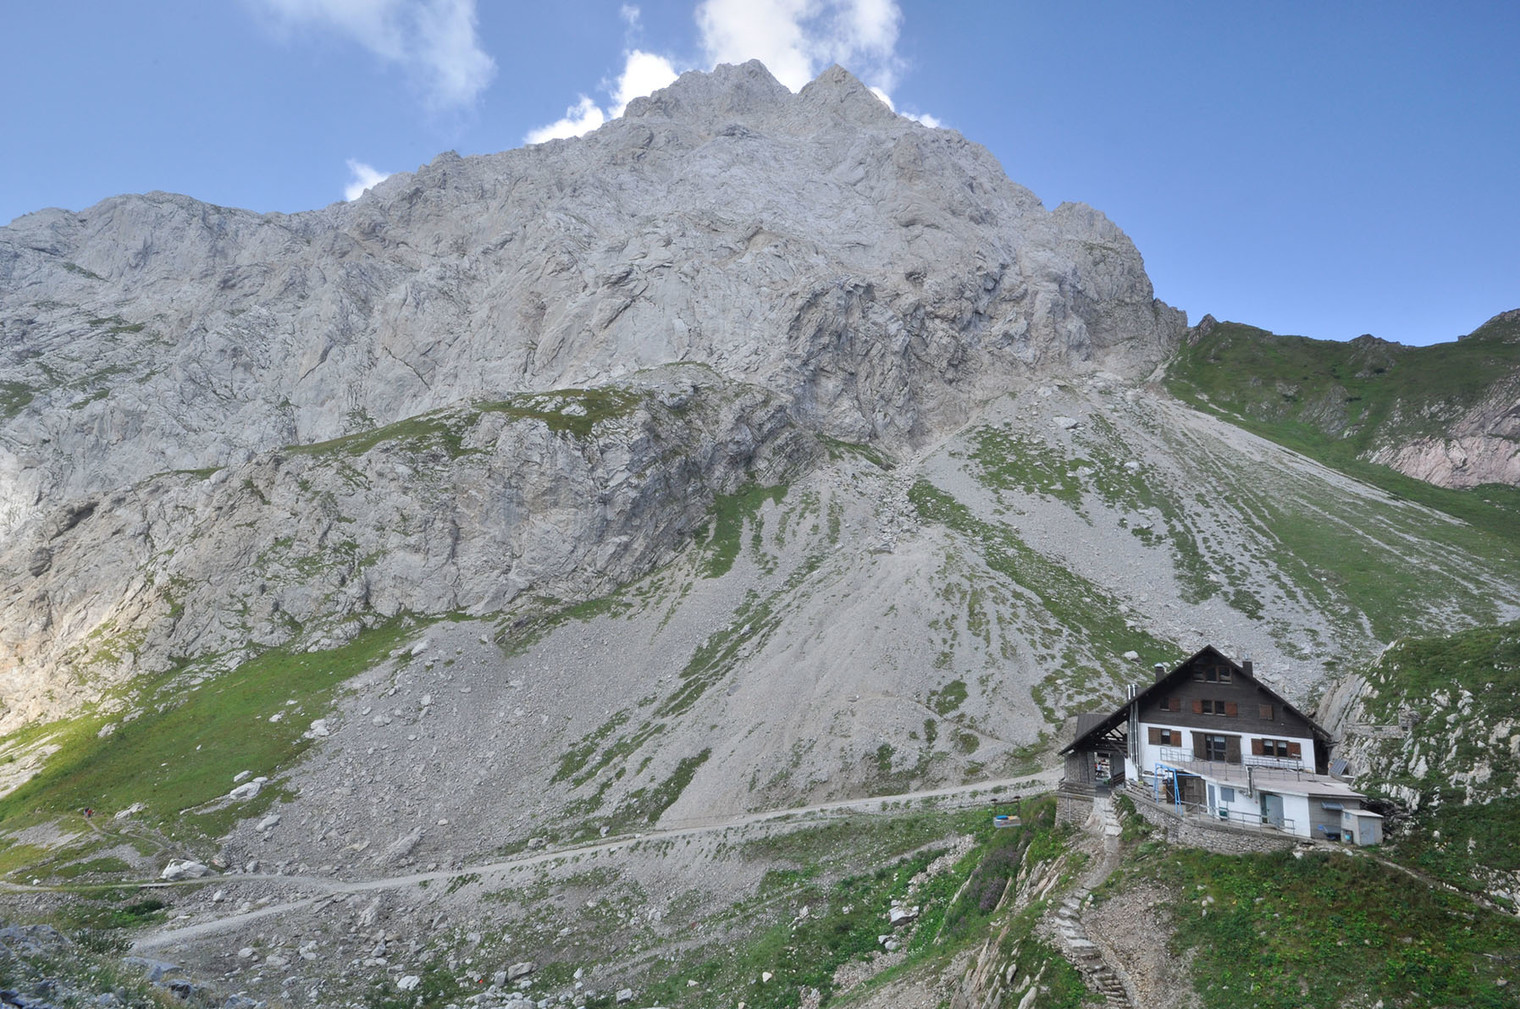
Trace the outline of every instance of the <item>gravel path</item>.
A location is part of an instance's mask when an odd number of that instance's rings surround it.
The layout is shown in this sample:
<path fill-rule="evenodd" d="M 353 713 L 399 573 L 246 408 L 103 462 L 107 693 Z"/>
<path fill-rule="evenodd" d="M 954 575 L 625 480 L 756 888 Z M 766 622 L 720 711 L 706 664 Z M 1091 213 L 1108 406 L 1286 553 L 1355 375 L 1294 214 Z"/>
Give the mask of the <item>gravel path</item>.
<path fill-rule="evenodd" d="M 998 788 L 1052 788 L 1061 775 L 1059 768 L 1050 768 L 1035 775 L 860 799 L 841 800 L 794 808 L 766 811 L 703 821 L 688 820 L 680 825 L 622 836 L 590 844 L 536 852 L 487 863 L 440 870 L 346 881 L 310 876 L 243 874 L 228 879 L 270 882 L 305 889 L 317 889 L 321 893 L 188 926 L 145 934 L 134 943 L 134 951 L 142 953 L 234 930 L 252 922 L 310 906 L 333 895 L 391 890 L 471 874 L 486 877 L 571 857 L 616 850 L 636 841 L 653 841 L 688 837 L 790 818 L 840 812 L 873 813 L 901 812 L 890 808 L 906 801 L 940 798 L 964 798 Z M 206 879 L 176 883 L 145 882 L 143 887 L 205 885 Z M 47 889 L 15 886 L 19 890 Z"/>

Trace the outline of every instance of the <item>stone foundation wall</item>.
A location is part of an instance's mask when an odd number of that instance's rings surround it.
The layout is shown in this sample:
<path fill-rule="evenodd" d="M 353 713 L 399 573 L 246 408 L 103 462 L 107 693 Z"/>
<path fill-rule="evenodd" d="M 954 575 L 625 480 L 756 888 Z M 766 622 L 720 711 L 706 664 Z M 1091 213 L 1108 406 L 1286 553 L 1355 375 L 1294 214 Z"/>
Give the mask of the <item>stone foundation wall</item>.
<path fill-rule="evenodd" d="M 1056 820 L 1058 824 L 1068 824 L 1080 827 L 1088 818 L 1092 810 L 1093 797 L 1091 793 L 1074 792 L 1061 789 L 1056 792 L 1057 805 Z"/>

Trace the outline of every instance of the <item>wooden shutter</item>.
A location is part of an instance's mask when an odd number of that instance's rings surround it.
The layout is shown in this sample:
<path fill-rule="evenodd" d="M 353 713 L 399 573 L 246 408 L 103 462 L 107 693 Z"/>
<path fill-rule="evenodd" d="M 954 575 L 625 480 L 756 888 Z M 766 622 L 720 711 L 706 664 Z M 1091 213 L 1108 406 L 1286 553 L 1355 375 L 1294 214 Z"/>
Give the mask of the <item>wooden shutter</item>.
<path fill-rule="evenodd" d="M 1289 756 L 1294 757 L 1300 757 L 1302 752 L 1301 749 L 1301 744 L 1297 742 L 1289 742 L 1288 747 Z"/>
<path fill-rule="evenodd" d="M 1226 740 L 1226 762 L 1236 764 L 1241 763 L 1241 752 L 1240 737 L 1235 735 L 1225 736 Z"/>
<path fill-rule="evenodd" d="M 1199 760 L 1205 759 L 1207 755 L 1207 751 L 1204 742 L 1204 734 L 1194 730 L 1191 734 L 1192 740 L 1192 750 L 1194 759 Z"/>
<path fill-rule="evenodd" d="M 1148 742 L 1153 745 L 1160 745 L 1161 741 L 1161 730 L 1157 727 L 1151 725 L 1148 729 Z"/>
<path fill-rule="evenodd" d="M 1194 699 L 1192 702 L 1192 712 L 1195 714 L 1202 714 L 1203 710 L 1202 703 L 1203 703 L 1201 699 Z"/>
<path fill-rule="evenodd" d="M 1168 699 L 1167 704 L 1169 710 L 1176 712 L 1181 710 L 1181 699 L 1176 697 L 1172 697 Z"/>
<path fill-rule="evenodd" d="M 1253 755 L 1258 756 L 1264 755 L 1264 746 L 1263 741 L 1259 738 L 1253 738 L 1251 742 L 1251 751 Z"/>
<path fill-rule="evenodd" d="M 1238 703 L 1234 701 L 1225 701 L 1225 715 L 1228 717 L 1238 717 Z"/>
<path fill-rule="evenodd" d="M 1262 720 L 1271 721 L 1273 718 L 1273 705 L 1269 704 L 1261 704 L 1259 707 L 1259 716 Z"/>

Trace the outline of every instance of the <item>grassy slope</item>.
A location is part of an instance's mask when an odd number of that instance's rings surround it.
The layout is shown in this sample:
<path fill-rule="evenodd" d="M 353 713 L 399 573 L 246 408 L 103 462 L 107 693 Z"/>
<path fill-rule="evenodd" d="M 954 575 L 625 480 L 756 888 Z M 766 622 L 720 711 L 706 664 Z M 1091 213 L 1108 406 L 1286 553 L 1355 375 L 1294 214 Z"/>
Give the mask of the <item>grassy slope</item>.
<path fill-rule="evenodd" d="M 1003 520 L 1034 499 L 1070 509 L 1076 521 L 1095 529 L 1112 522 L 1173 570 L 1184 602 L 1228 606 L 1235 621 L 1262 623 L 1286 655 L 1334 669 L 1359 661 L 1370 644 L 1413 632 L 1436 633 L 1459 623 L 1494 623 L 1520 608 L 1520 516 L 1474 492 L 1447 491 L 1414 481 L 1384 468 L 1361 464 L 1389 494 L 1343 490 L 1303 465 L 1244 459 L 1223 441 L 1191 428 L 1125 418 L 1096 410 L 1065 440 L 1003 424 L 970 428 L 952 454 L 965 475 L 993 494 L 994 506 L 977 513 L 943 486 L 921 481 L 912 494 L 921 518 L 961 533 L 966 546 L 1009 583 L 1025 589 L 1065 628 L 1070 644 L 1042 656 L 1054 669 L 1120 668 L 1117 658 L 1130 647 L 1146 655 L 1164 646 L 1131 630 L 1103 587 L 1084 584 L 1074 572 L 1038 570 L 1058 566 L 1030 550 Z M 1082 684 L 1052 683 L 1053 716 L 1108 701 Z M 1293 617 L 1306 610 L 1332 626 L 1329 636 Z M 1495 487 L 1495 500 L 1520 502 L 1520 492 Z M 1035 620 L 1026 633 L 1036 642 L 1048 638 Z M 1085 677 L 1090 685 L 1105 682 L 1100 673 Z M 1096 664 L 1081 654 L 1084 646 L 1098 658 Z"/>
<path fill-rule="evenodd" d="M 1052 798 L 1025 803 L 1022 827 L 994 831 L 988 813 L 903 812 L 900 816 L 854 818 L 746 844 L 742 857 L 794 865 L 768 871 L 755 895 L 726 912 L 743 934 L 687 952 L 670 967 L 655 967 L 646 994 L 651 1004 L 694 1007 L 742 1002 L 757 1008 L 801 1005 L 803 989 L 817 989 L 825 1006 L 835 999 L 834 972 L 847 961 L 868 959 L 880 949 L 879 936 L 887 930 L 883 911 L 896 899 L 923 909 L 910 933 L 900 933 L 905 961 L 867 984 L 867 990 L 914 971 L 942 969 L 955 953 L 980 944 L 1007 925 L 1006 942 L 1017 949 L 1022 970 L 1032 975 L 1044 970 L 1044 991 L 1031 1005 L 1040 1009 L 1076 1009 L 1088 994 L 1076 972 L 1032 935 L 1037 911 L 1014 923 L 998 905 L 1009 883 L 1042 862 L 1062 857 L 1067 829 L 1055 826 Z M 973 836 L 976 845 L 949 870 L 914 888 L 910 884 L 959 834 Z M 810 908 L 807 918 L 795 917 L 801 905 Z M 774 974 L 769 982 L 759 981 L 762 971 Z"/>
<path fill-rule="evenodd" d="M 1412 883 L 1408 877 L 1373 860 L 1332 853 L 1226 856 L 1146 842 L 1133 853 L 1117 890 L 1136 880 L 1159 883 L 1176 894 L 1169 906 L 1176 931 L 1171 945 L 1178 952 L 1191 952 L 1194 987 L 1208 1009 L 1253 1006 L 1265 1009 L 1356 1005 L 1514 1007 L 1517 995 L 1508 981 L 1520 951 L 1520 922 L 1480 909 L 1457 895 Z"/>
<path fill-rule="evenodd" d="M 1167 372 L 1173 393 L 1193 402 L 1205 395 L 1214 408 L 1236 412 L 1252 420 L 1282 427 L 1307 441 L 1321 440 L 1357 455 L 1392 439 L 1442 434 L 1445 424 L 1483 396 L 1493 383 L 1520 368 L 1520 319 L 1493 320 L 1462 340 L 1423 347 L 1408 347 L 1367 338 L 1343 343 L 1280 335 L 1238 323 L 1220 323 L 1195 344 L 1184 346 Z"/>
<path fill-rule="evenodd" d="M 1405 788 L 1418 794 L 1419 810 L 1393 842 L 1393 854 L 1416 867 L 1466 889 L 1482 889 L 1489 869 L 1520 873 L 1520 831 L 1514 827 L 1520 812 L 1520 621 L 1498 627 L 1481 627 L 1442 637 L 1412 638 L 1396 642 L 1364 673 L 1370 693 L 1363 703 L 1363 719 L 1374 725 L 1397 725 L 1401 708 L 1416 714 L 1408 737 L 1376 740 L 1368 750 L 1369 767 L 1357 784 L 1373 794 L 1389 794 Z"/>
<path fill-rule="evenodd" d="M 230 673 L 191 687 L 172 674 L 141 688 L 139 716 L 129 720 L 92 712 L 39 730 L 25 730 L 27 739 L 48 738 L 60 748 L 34 778 L 0 800 L 0 828 L 8 831 L 92 807 L 104 816 L 139 803 L 146 807 L 138 818 L 173 835 L 214 837 L 226 830 L 237 817 L 253 814 L 247 802 L 201 816 L 184 812 L 227 793 L 239 771 L 273 777 L 296 761 L 311 742 L 302 736 L 313 720 L 324 715 L 342 682 L 381 661 L 414 627 L 412 620 L 396 619 L 362 633 L 351 643 L 329 652 L 299 652 L 273 648 Z M 0 740 L 0 751 L 25 739 Z"/>
<path fill-rule="evenodd" d="M 1520 489 L 1492 485 L 1464 493 L 1435 487 L 1362 459 L 1373 447 L 1414 437 L 1442 435 L 1446 424 L 1479 399 L 1494 381 L 1520 371 L 1520 319 L 1489 323 L 1461 341 L 1415 348 L 1372 341 L 1335 342 L 1280 335 L 1238 323 L 1221 323 L 1196 344 L 1184 346 L 1168 367 L 1167 388 L 1179 399 L 1394 494 L 1438 509 L 1520 545 Z"/>

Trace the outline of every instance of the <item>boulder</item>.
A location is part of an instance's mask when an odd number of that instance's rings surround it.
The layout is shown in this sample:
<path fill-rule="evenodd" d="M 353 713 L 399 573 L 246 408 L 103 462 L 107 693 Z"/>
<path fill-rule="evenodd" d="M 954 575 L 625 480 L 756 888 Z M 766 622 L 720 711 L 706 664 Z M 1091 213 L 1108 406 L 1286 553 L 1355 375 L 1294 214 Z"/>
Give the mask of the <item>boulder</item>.
<path fill-rule="evenodd" d="M 268 781 L 267 777 L 259 776 L 235 786 L 228 794 L 228 798 L 233 801 L 246 801 L 255 798 L 260 792 L 263 786 Z"/>
<path fill-rule="evenodd" d="M 167 881 L 177 881 L 187 879 L 201 878 L 209 874 L 211 870 L 206 865 L 193 860 L 171 860 L 161 872 L 160 879 Z"/>
<path fill-rule="evenodd" d="M 157 983 L 170 975 L 181 971 L 180 966 L 171 962 L 136 956 L 128 956 L 123 958 L 122 962 L 127 965 L 141 969 L 149 982 Z"/>

